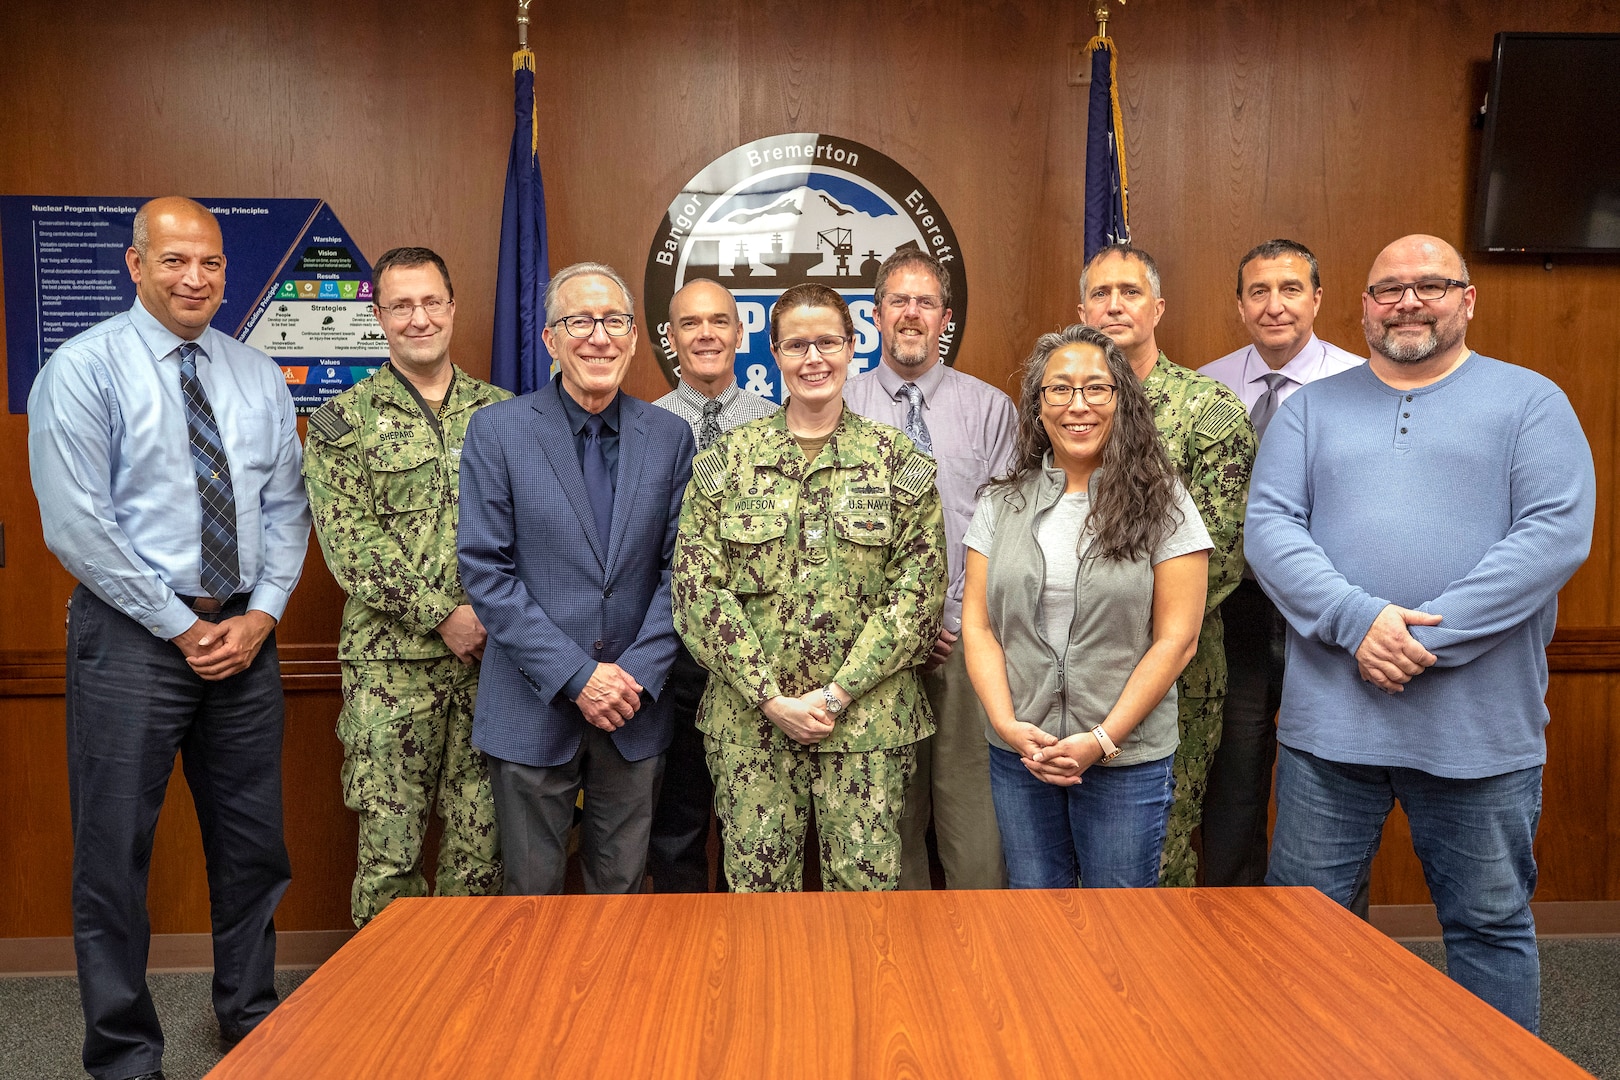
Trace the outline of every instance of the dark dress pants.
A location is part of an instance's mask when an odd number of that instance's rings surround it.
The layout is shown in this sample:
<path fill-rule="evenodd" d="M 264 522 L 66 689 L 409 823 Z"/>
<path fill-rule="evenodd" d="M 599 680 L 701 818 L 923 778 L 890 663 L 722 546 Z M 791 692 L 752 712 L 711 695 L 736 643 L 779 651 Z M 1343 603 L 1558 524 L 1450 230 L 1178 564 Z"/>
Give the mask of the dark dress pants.
<path fill-rule="evenodd" d="M 1281 701 L 1285 659 L 1286 623 L 1276 608 L 1254 579 L 1245 577 L 1221 606 L 1225 635 L 1227 686 L 1221 740 L 1209 771 L 1201 824 L 1203 883 L 1208 886 L 1263 886 L 1267 868 L 1267 824 L 1277 743 L 1274 719 Z"/>
<path fill-rule="evenodd" d="M 666 753 L 662 786 L 652 822 L 647 866 L 655 891 L 662 893 L 692 893 L 709 891 L 708 841 L 715 789 L 707 767 L 701 734 L 696 727 L 697 712 L 709 675 L 681 645 L 666 684 L 666 692 L 674 694 L 674 738 Z M 723 865 L 718 871 L 717 890 L 726 891 Z"/>
<path fill-rule="evenodd" d="M 83 1059 L 87 1072 L 101 1080 L 114 1080 L 162 1068 L 163 1036 L 145 978 L 150 936 L 146 899 L 155 828 L 178 751 L 195 805 L 206 859 L 214 949 L 213 1005 L 223 1036 L 240 1038 L 275 1007 L 273 914 L 292 876 L 283 837 L 281 773 L 283 699 L 273 633 L 248 669 L 221 682 L 204 681 L 192 672 L 179 650 L 79 586 L 71 600 L 66 694 L 68 765 L 74 844 L 72 888 L 75 947 L 86 1030 Z M 247 597 L 239 596 L 226 605 L 224 618 L 244 613 Z"/>

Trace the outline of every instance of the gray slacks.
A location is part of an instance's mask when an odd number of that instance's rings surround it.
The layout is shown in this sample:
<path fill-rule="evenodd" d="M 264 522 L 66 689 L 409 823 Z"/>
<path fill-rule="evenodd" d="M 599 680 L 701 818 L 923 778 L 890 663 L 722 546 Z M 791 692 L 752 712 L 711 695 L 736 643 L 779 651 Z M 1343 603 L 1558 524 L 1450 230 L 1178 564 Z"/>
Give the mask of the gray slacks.
<path fill-rule="evenodd" d="M 553 895 L 562 893 L 567 857 L 567 839 L 579 793 L 585 790 L 579 852 L 586 893 L 632 893 L 641 891 L 646 870 L 651 822 L 664 767 L 663 754 L 635 762 L 626 761 L 606 732 L 589 726 L 572 760 L 559 766 L 529 766 L 492 757 L 488 759 L 506 876 L 506 895 Z"/>

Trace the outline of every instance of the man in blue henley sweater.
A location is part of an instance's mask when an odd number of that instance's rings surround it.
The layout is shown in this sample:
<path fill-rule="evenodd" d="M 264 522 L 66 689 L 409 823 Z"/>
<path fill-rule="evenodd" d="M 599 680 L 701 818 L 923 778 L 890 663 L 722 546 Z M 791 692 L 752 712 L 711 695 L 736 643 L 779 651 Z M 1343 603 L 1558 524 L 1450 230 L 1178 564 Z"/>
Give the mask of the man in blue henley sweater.
<path fill-rule="evenodd" d="M 1267 884 L 1315 887 L 1346 904 L 1367 876 L 1389 811 L 1400 800 L 1441 921 L 1450 977 L 1534 1032 L 1539 1026 L 1539 965 L 1529 904 L 1538 873 L 1531 850 L 1540 813 L 1547 682 L 1545 649 L 1555 629 L 1557 592 L 1588 556 L 1594 519 L 1595 481 L 1591 452 L 1567 396 L 1541 374 L 1471 353 L 1463 339 L 1476 301 L 1464 262 L 1451 244 L 1418 234 L 1389 244 L 1374 262 L 1362 300 L 1370 363 L 1303 387 L 1278 409 L 1258 453 L 1248 506 L 1246 552 L 1258 578 L 1289 623 L 1287 664 L 1278 731 L 1277 817 Z"/>

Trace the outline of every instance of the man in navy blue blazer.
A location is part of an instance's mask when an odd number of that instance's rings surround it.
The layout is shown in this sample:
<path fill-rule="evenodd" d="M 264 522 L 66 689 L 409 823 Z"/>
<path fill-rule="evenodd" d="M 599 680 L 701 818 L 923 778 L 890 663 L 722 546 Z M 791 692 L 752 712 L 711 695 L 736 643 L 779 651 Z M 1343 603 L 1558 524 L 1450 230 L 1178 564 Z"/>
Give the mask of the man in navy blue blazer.
<path fill-rule="evenodd" d="M 620 274 L 600 263 L 579 263 L 558 272 L 547 289 L 544 341 L 559 364 L 559 376 L 534 393 L 486 407 L 472 418 L 462 450 L 458 547 L 463 585 L 488 634 L 473 726 L 472 744 L 488 756 L 509 894 L 556 894 L 563 888 L 567 836 L 579 791 L 586 790 L 580 845 L 587 892 L 639 892 L 645 871 L 651 817 L 672 732 L 673 698 L 662 691 L 678 646 L 671 615 L 670 571 L 679 514 L 695 450 L 690 427 L 679 417 L 619 391 L 636 343 L 632 297 Z"/>

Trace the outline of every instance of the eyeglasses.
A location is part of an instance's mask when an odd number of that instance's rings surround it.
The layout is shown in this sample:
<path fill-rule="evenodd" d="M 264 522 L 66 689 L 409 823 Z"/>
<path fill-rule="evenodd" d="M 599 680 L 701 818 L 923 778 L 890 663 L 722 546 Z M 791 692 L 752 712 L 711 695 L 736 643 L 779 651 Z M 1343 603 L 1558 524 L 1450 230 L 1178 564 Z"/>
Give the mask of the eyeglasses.
<path fill-rule="evenodd" d="M 1409 289 L 1420 302 L 1431 302 L 1443 299 L 1452 288 L 1467 288 L 1469 283 L 1447 278 L 1430 278 L 1415 282 L 1381 282 L 1367 287 L 1365 291 L 1376 303 L 1387 306 L 1400 302 Z"/>
<path fill-rule="evenodd" d="M 943 301 L 941 297 L 936 295 L 921 295 L 915 296 L 898 293 L 885 293 L 882 299 L 883 307 L 895 312 L 904 311 L 915 301 L 920 310 L 927 312 L 939 311 L 943 306 Z"/>
<path fill-rule="evenodd" d="M 412 318 L 416 309 L 420 307 L 430 319 L 440 318 L 453 307 L 453 301 L 434 298 L 419 304 L 400 302 L 384 306 L 379 305 L 379 309 L 397 321 L 405 321 Z"/>
<path fill-rule="evenodd" d="M 1105 406 L 1113 401 L 1117 388 L 1110 384 L 1088 384 L 1079 388 L 1068 384 L 1047 384 L 1039 388 L 1043 401 L 1048 405 L 1056 407 L 1065 407 L 1071 404 L 1077 389 L 1086 404 L 1095 407 Z"/>
<path fill-rule="evenodd" d="M 822 335 L 813 341 L 802 339 L 785 339 L 775 343 L 776 350 L 780 355 L 795 359 L 805 357 L 813 344 L 818 354 L 825 356 L 834 356 L 843 351 L 851 339 L 847 336 L 833 335 Z"/>
<path fill-rule="evenodd" d="M 596 325 L 600 324 L 610 337 L 625 337 L 631 330 L 635 319 L 629 314 L 612 314 L 599 318 L 586 315 L 574 315 L 561 318 L 552 323 L 552 327 L 562 326 L 569 336 L 576 338 L 588 338 L 594 334 Z"/>

